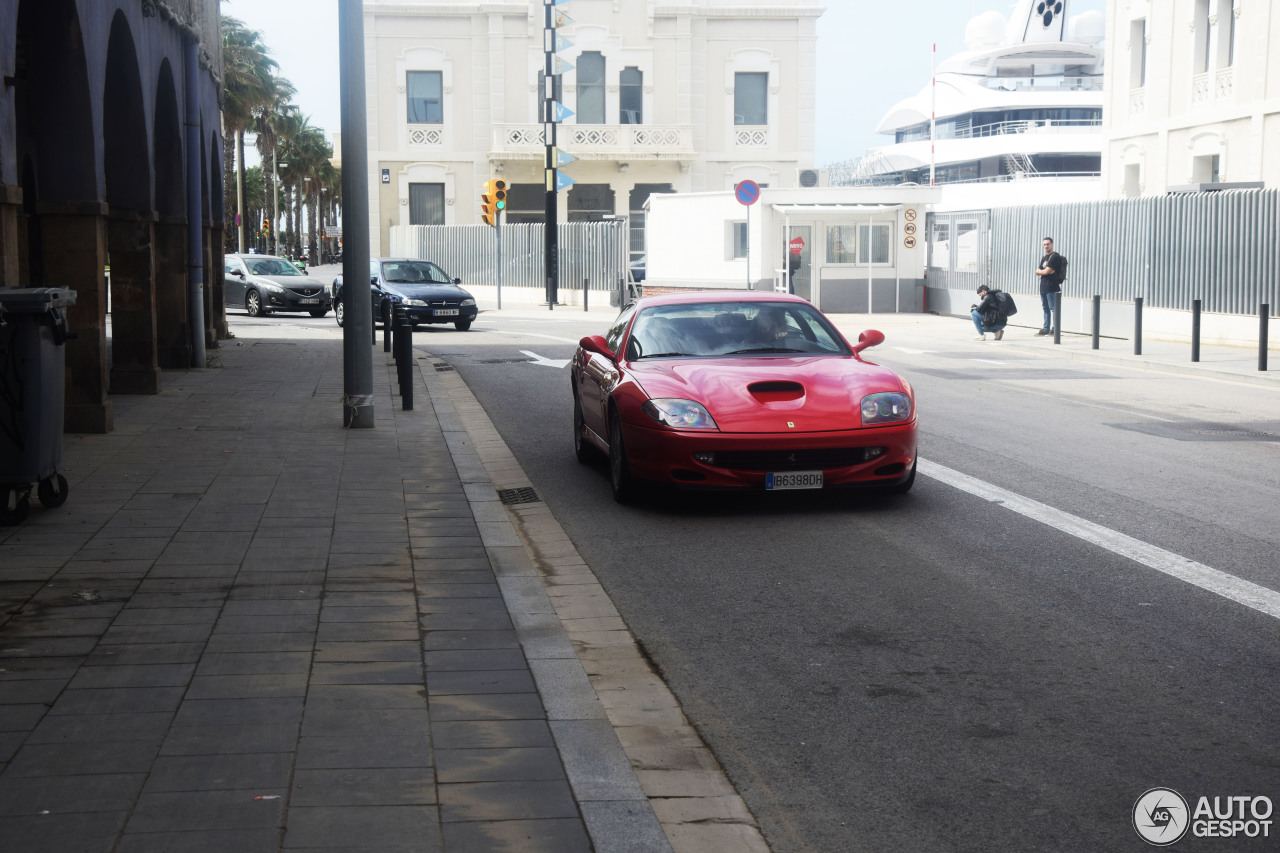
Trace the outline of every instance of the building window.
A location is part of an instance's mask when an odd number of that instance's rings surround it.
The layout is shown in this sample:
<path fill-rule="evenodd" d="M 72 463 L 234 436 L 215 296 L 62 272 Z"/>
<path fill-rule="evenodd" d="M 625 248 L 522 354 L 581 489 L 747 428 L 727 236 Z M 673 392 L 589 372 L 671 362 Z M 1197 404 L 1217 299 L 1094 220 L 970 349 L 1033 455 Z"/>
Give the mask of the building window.
<path fill-rule="evenodd" d="M 1195 40 L 1194 45 L 1195 53 L 1193 66 L 1196 74 L 1208 72 L 1210 66 L 1210 46 L 1212 39 L 1212 27 L 1209 11 L 1209 0 L 1196 0 L 1195 8 L 1194 29 Z"/>
<path fill-rule="evenodd" d="M 734 97 L 734 125 L 767 125 L 767 98 L 768 74 L 764 72 L 739 72 L 735 74 Z"/>
<path fill-rule="evenodd" d="M 444 184 L 409 184 L 409 210 L 410 218 L 409 225 L 445 225 Z"/>
<path fill-rule="evenodd" d="M 1127 197 L 1138 197 L 1141 193 L 1141 168 L 1140 164 L 1126 164 L 1124 168 L 1124 192 Z"/>
<path fill-rule="evenodd" d="M 532 223 L 541 223 L 545 221 L 547 191 L 543 183 L 521 184 L 509 183 L 507 191 L 507 206 L 505 215 L 507 224 Z"/>
<path fill-rule="evenodd" d="M 1145 77 L 1147 61 L 1146 32 L 1146 19 L 1131 21 L 1130 33 L 1131 68 L 1130 81 L 1131 88 L 1136 89 L 1145 87 Z"/>
<path fill-rule="evenodd" d="M 1228 68 L 1234 66 L 1234 54 L 1236 35 L 1236 17 L 1235 12 L 1236 0 L 1219 0 L 1219 12 L 1218 19 L 1220 23 L 1225 20 L 1226 24 L 1222 31 L 1222 35 L 1225 39 L 1225 44 L 1221 44 L 1218 55 L 1218 68 Z"/>
<path fill-rule="evenodd" d="M 746 259 L 748 251 L 748 230 L 746 221 L 729 223 L 731 228 L 732 238 L 732 259 Z"/>
<path fill-rule="evenodd" d="M 408 123 L 413 124 L 443 124 L 442 93 L 442 71 L 409 71 L 407 75 L 406 85 L 408 112 Z"/>
<path fill-rule="evenodd" d="M 950 251 L 950 224 L 946 222 L 935 222 L 930 235 L 929 262 L 929 267 L 945 270 L 951 270 Z"/>
<path fill-rule="evenodd" d="M 630 256 L 633 261 L 643 258 L 646 253 L 646 226 L 647 220 L 645 206 L 651 195 L 657 193 L 675 193 L 674 187 L 670 184 L 636 184 L 630 192 L 628 200 L 630 243 Z"/>
<path fill-rule="evenodd" d="M 570 222 L 593 221 L 601 221 L 605 215 L 614 215 L 614 191 L 609 184 L 574 183 L 569 190 L 566 219 Z"/>
<path fill-rule="evenodd" d="M 643 117 L 643 74 L 638 68 L 628 67 L 623 69 L 620 75 L 619 102 L 620 124 L 641 124 Z"/>
<path fill-rule="evenodd" d="M 1197 156 L 1193 157 L 1193 183 L 1220 183 L 1220 154 Z"/>
<path fill-rule="evenodd" d="M 585 52 L 580 54 L 577 66 L 577 122 L 581 124 L 605 124 L 605 58 L 598 52 Z"/>

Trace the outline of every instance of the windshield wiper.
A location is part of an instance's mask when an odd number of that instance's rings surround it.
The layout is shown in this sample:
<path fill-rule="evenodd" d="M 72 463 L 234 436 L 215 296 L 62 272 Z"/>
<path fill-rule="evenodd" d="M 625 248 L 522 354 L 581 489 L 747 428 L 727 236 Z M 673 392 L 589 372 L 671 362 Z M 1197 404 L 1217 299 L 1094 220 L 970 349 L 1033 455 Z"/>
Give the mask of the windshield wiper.
<path fill-rule="evenodd" d="M 643 359 L 646 358 L 681 357 L 688 357 L 693 355 L 689 353 L 679 352 L 667 352 L 663 353 L 653 353 L 655 354 L 644 353 L 639 357 Z"/>
<path fill-rule="evenodd" d="M 806 351 L 800 349 L 781 347 L 760 347 L 756 348 L 742 349 L 728 352 L 727 354 L 775 353 L 801 353 Z"/>

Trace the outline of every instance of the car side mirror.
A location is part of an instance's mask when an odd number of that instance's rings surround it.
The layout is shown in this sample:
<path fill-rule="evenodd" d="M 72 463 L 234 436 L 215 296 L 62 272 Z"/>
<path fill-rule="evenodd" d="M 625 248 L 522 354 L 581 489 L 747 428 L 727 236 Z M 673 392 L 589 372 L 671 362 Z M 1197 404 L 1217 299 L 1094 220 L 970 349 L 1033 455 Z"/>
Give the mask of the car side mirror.
<path fill-rule="evenodd" d="M 452 279 L 452 283 L 456 285 L 461 285 L 462 281 L 460 277 L 456 277 Z"/>
<path fill-rule="evenodd" d="M 242 270 L 233 270 L 233 274 L 239 277 L 244 278 L 246 273 Z"/>
<path fill-rule="evenodd" d="M 612 361 L 616 361 L 616 354 L 608 348 L 606 341 L 602 336 L 596 335 L 583 337 L 578 344 L 585 351 L 602 356 Z"/>
<path fill-rule="evenodd" d="M 870 329 L 860 333 L 857 344 L 853 348 L 854 353 L 859 353 L 865 349 L 876 346 L 884 342 L 885 338 L 884 334 L 877 330 Z"/>
<path fill-rule="evenodd" d="M 370 280 L 371 285 L 375 287 L 379 287 L 378 278 L 374 275 Z"/>

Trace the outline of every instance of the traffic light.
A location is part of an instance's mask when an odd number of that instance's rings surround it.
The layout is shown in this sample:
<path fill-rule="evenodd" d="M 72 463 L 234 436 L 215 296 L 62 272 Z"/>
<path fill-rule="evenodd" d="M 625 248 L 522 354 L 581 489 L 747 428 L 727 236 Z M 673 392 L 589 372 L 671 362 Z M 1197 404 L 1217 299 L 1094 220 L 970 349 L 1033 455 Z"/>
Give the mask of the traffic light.
<path fill-rule="evenodd" d="M 262 231 L 265 235 L 270 233 L 270 219 L 264 219 L 262 223 Z"/>
<path fill-rule="evenodd" d="M 506 181 L 500 178 L 493 178 L 484 183 L 481 196 L 482 208 L 482 221 L 487 225 L 496 225 L 499 213 L 506 209 L 506 191 L 507 185 Z"/>

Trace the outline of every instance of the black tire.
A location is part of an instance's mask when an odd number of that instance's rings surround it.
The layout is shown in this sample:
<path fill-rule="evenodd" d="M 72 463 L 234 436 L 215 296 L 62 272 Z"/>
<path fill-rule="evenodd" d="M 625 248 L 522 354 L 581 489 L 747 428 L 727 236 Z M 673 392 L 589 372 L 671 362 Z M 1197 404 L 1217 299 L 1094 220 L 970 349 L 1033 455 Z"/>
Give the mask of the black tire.
<path fill-rule="evenodd" d="M 464 320 L 459 320 L 454 323 L 455 329 L 458 331 L 468 331 L 472 324 L 472 320 L 468 319 Z"/>
<path fill-rule="evenodd" d="M 340 301 L 335 303 L 334 309 L 336 322 L 339 327 L 343 327 L 344 317 L 344 307 L 342 302 Z"/>
<path fill-rule="evenodd" d="M 913 486 L 916 475 L 917 460 L 914 460 L 909 474 L 906 480 L 887 488 L 889 492 L 895 494 L 907 494 Z"/>
<path fill-rule="evenodd" d="M 260 294 L 255 290 L 250 290 L 246 296 L 246 301 L 245 305 L 247 313 L 252 317 L 257 317 L 262 316 L 267 312 L 263 309 Z"/>
<path fill-rule="evenodd" d="M 60 507 L 66 502 L 68 494 L 68 484 L 66 479 L 63 475 L 55 473 L 52 477 L 39 481 L 37 488 L 37 492 L 40 503 L 47 508 L 55 508 Z"/>
<path fill-rule="evenodd" d="M 0 505 L 0 526 L 15 526 L 25 520 L 29 513 L 30 507 L 29 496 L 24 494 L 17 501 L 13 510 L 8 508 L 8 499 L 11 495 L 5 495 L 5 502 Z"/>
<path fill-rule="evenodd" d="M 328 312 L 329 308 L 322 308 L 320 309 L 311 309 L 309 312 L 310 316 L 314 318 L 322 318 L 326 316 Z"/>
<path fill-rule="evenodd" d="M 573 422 L 574 428 L 573 444 L 576 458 L 579 463 L 588 463 L 591 459 L 591 447 L 584 439 L 584 432 L 585 426 L 579 398 L 574 394 Z"/>
<path fill-rule="evenodd" d="M 615 501 L 621 504 L 633 503 L 637 496 L 638 488 L 629 468 L 620 419 L 615 409 L 610 414 L 609 443 L 609 454 L 610 484 Z"/>

